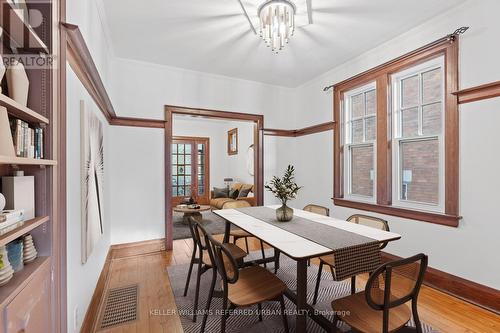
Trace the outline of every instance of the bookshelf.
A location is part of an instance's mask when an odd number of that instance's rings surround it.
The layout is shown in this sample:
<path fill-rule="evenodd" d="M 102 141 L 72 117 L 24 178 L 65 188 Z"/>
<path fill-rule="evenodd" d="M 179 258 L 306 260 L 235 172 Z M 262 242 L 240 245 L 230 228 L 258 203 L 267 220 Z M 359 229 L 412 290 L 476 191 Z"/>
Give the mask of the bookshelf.
<path fill-rule="evenodd" d="M 6 333 L 11 331 L 42 332 L 66 332 L 65 316 L 66 306 L 65 293 L 61 286 L 65 286 L 65 236 L 64 232 L 65 204 L 65 161 L 64 149 L 65 109 L 64 82 L 65 54 L 62 50 L 61 41 L 64 37 L 61 33 L 59 25 L 64 15 L 64 1 L 46 0 L 25 0 L 27 8 L 32 12 L 38 11 L 43 17 L 41 24 L 33 27 L 25 20 L 23 12 L 15 9 L 17 5 L 8 0 L 0 0 L 0 25 L 3 30 L 0 40 L 1 54 L 4 59 L 12 55 L 22 60 L 31 57 L 42 59 L 52 58 L 54 66 L 30 66 L 24 63 L 25 70 L 29 81 L 28 101 L 26 107 L 11 98 L 6 78 L 2 80 L 2 91 L 0 95 L 0 177 L 13 175 L 15 171 L 24 171 L 24 176 L 34 176 L 35 210 L 35 218 L 24 221 L 23 225 L 0 235 L 0 247 L 29 233 L 33 238 L 39 256 L 34 261 L 25 264 L 23 269 L 15 273 L 10 281 L 0 287 L 0 333 Z M 19 119 L 29 124 L 30 128 L 43 128 L 43 159 L 16 156 L 14 145 L 15 141 L 11 134 L 10 120 Z M 40 316 L 34 314 L 41 310 L 46 311 L 46 315 Z M 15 318 L 28 318 L 23 323 Z M 32 304 L 28 308 L 25 304 Z"/>

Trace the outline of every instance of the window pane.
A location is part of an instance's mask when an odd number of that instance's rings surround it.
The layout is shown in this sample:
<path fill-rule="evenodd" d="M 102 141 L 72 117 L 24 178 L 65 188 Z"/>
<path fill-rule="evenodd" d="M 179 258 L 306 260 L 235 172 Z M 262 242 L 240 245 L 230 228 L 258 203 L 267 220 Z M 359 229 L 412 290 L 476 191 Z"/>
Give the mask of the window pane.
<path fill-rule="evenodd" d="M 191 176 L 186 176 L 185 179 L 185 185 L 191 185 Z"/>
<path fill-rule="evenodd" d="M 418 135 L 418 108 L 414 108 L 410 109 L 402 110 L 401 115 L 401 132 L 402 130 L 401 136 L 406 138 L 410 137 L 414 137 Z"/>
<path fill-rule="evenodd" d="M 172 196 L 175 197 L 177 196 L 177 188 L 178 187 L 174 186 L 172 188 Z"/>
<path fill-rule="evenodd" d="M 178 185 L 184 185 L 184 177 L 180 176 L 178 178 Z"/>
<path fill-rule="evenodd" d="M 172 176 L 172 185 L 175 186 L 177 185 L 177 177 L 176 176 Z"/>
<path fill-rule="evenodd" d="M 185 162 L 183 162 L 187 165 L 191 164 L 191 155 L 185 155 Z"/>
<path fill-rule="evenodd" d="M 183 154 L 184 152 L 184 144 L 179 144 L 178 147 L 178 152 L 179 154 Z"/>
<path fill-rule="evenodd" d="M 191 188 L 186 186 L 185 189 L 185 196 L 191 196 Z"/>
<path fill-rule="evenodd" d="M 425 104 L 442 100 L 442 78 L 441 69 L 437 67 L 437 69 L 423 73 L 422 75 L 423 87 L 423 103 Z"/>
<path fill-rule="evenodd" d="M 356 120 L 351 122 L 351 143 L 362 143 L 363 141 L 363 119 L 359 119 L 361 120 Z"/>
<path fill-rule="evenodd" d="M 172 153 L 176 153 L 177 151 L 177 144 L 172 144 Z"/>
<path fill-rule="evenodd" d="M 179 166 L 178 169 L 178 173 L 179 175 L 183 175 L 185 171 L 185 170 L 184 166 Z"/>
<path fill-rule="evenodd" d="M 427 140 L 406 142 L 401 142 L 400 152 L 401 152 L 401 200 L 405 200 L 423 203 L 439 204 L 439 141 L 436 139 Z"/>
<path fill-rule="evenodd" d="M 186 144 L 185 147 L 185 153 L 187 154 L 191 154 L 191 144 Z"/>
<path fill-rule="evenodd" d="M 173 165 L 177 164 L 177 155 L 172 155 L 172 164 L 175 164 Z"/>
<path fill-rule="evenodd" d="M 203 153 L 204 151 L 204 144 L 198 144 L 198 151 L 199 153 Z"/>
<path fill-rule="evenodd" d="M 177 173 L 177 166 L 173 165 L 172 168 L 172 175 L 176 175 Z"/>
<path fill-rule="evenodd" d="M 429 105 L 423 107 L 423 126 L 422 130 L 424 135 L 433 135 L 441 133 L 442 115 L 442 110 L 441 103 L 437 103 Z"/>
<path fill-rule="evenodd" d="M 373 153 L 373 146 L 368 146 L 364 147 L 351 147 L 351 194 L 372 197 L 373 195 L 374 168 Z"/>
<path fill-rule="evenodd" d="M 189 165 L 185 167 L 185 174 L 190 175 L 191 175 L 191 171 L 192 167 Z"/>
<path fill-rule="evenodd" d="M 178 187 L 178 194 L 176 195 L 180 196 L 184 196 L 184 187 Z"/>
<path fill-rule="evenodd" d="M 405 79 L 401 81 L 402 107 L 405 108 L 419 105 L 419 77 L 420 76 L 416 75 Z"/>
<path fill-rule="evenodd" d="M 362 93 L 351 97 L 351 118 L 356 118 L 364 116 L 365 112 L 364 101 L 364 94 Z"/>
<path fill-rule="evenodd" d="M 200 195 L 204 195 L 205 191 L 204 190 L 204 186 L 199 186 L 198 189 L 198 194 Z"/>
<path fill-rule="evenodd" d="M 366 118 L 365 122 L 366 130 L 366 141 L 376 140 L 376 117 L 374 116 L 372 117 Z"/>
<path fill-rule="evenodd" d="M 185 160 L 184 159 L 184 155 L 179 155 L 177 159 L 177 163 L 180 164 L 184 164 Z"/>
<path fill-rule="evenodd" d="M 372 90 L 370 91 L 365 93 L 366 113 L 366 115 L 375 115 L 376 113 L 376 90 Z"/>

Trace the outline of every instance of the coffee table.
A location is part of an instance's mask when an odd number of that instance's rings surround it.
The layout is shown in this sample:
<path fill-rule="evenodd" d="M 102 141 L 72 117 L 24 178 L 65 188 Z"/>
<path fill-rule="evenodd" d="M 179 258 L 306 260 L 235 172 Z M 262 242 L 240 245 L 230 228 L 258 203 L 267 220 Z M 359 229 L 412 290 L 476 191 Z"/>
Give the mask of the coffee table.
<path fill-rule="evenodd" d="M 173 211 L 181 213 L 183 213 L 183 224 L 189 224 L 189 219 L 190 217 L 194 218 L 197 222 L 201 222 L 202 220 L 202 216 L 201 212 L 203 211 L 207 211 L 211 209 L 211 206 L 207 205 L 200 205 L 200 208 L 195 209 L 193 208 L 174 206 Z"/>

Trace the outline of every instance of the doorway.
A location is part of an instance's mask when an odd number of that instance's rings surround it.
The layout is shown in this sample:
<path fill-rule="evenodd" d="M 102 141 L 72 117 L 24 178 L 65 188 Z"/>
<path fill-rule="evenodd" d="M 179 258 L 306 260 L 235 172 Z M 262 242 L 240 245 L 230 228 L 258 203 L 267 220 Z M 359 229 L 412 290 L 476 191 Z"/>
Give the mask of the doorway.
<path fill-rule="evenodd" d="M 187 197 L 193 198 L 196 203 L 205 205 L 209 204 L 209 194 L 210 174 L 209 170 L 210 162 L 209 138 L 195 137 L 172 137 L 171 154 L 172 176 L 171 191 L 172 189 L 172 206 L 178 205 Z"/>

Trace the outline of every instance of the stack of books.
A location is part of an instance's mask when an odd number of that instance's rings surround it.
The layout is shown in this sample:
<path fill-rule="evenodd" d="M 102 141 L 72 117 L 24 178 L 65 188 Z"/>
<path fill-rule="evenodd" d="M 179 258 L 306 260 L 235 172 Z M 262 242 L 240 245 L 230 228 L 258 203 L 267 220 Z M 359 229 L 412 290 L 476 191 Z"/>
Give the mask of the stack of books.
<path fill-rule="evenodd" d="M 0 212 L 0 236 L 24 224 L 24 210 L 5 210 Z"/>
<path fill-rule="evenodd" d="M 20 157 L 40 159 L 44 158 L 43 153 L 44 149 L 43 145 L 44 137 L 44 132 L 42 128 L 36 128 L 30 127 L 28 123 L 19 119 L 14 118 L 10 120 L 11 131 L 13 136 L 14 145 L 16 156 Z"/>

